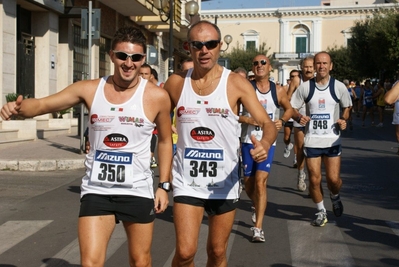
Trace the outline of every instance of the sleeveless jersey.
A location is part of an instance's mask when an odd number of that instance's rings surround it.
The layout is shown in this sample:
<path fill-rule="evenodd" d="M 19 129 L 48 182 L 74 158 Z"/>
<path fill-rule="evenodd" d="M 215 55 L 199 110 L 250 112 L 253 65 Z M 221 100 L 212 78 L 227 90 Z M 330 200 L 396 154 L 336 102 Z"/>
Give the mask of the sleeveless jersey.
<path fill-rule="evenodd" d="M 306 126 L 306 131 L 304 143 L 304 147 L 325 148 L 341 144 L 340 143 L 340 130 L 336 122 L 339 118 L 340 114 L 340 107 L 344 108 L 352 106 L 352 103 L 346 87 L 343 83 L 330 77 L 329 83 L 323 88 L 317 87 L 314 78 L 300 85 L 297 90 L 297 94 L 293 95 L 291 101 L 293 108 L 298 108 L 302 106 L 304 102 L 306 103 L 307 115 L 311 120 Z"/>
<path fill-rule="evenodd" d="M 134 94 L 129 100 L 122 104 L 113 104 L 108 101 L 104 94 L 104 87 L 107 77 L 101 79 L 95 94 L 89 116 L 90 120 L 88 124 L 89 129 L 90 151 L 87 155 L 85 163 L 86 169 L 86 175 L 82 178 L 81 195 L 91 193 L 105 195 L 131 195 L 149 198 L 154 198 L 152 173 L 150 167 L 150 142 L 153 130 L 155 125 L 145 116 L 143 104 L 143 96 L 147 80 L 141 79 L 140 83 Z"/>
<path fill-rule="evenodd" d="M 373 91 L 370 89 L 365 89 L 363 95 L 363 105 L 367 107 L 368 107 L 368 108 L 373 106 L 373 101 L 372 97 L 373 95 Z"/>
<path fill-rule="evenodd" d="M 270 81 L 270 90 L 265 93 L 260 92 L 256 85 L 256 81 L 250 81 L 255 90 L 257 98 L 263 107 L 266 111 L 272 121 L 275 121 L 277 111 L 279 111 L 279 107 L 278 103 L 277 96 L 276 86 L 274 82 Z M 263 133 L 262 129 L 258 126 L 250 125 L 251 124 L 242 123 L 241 128 L 241 143 L 247 143 L 252 144 L 250 139 L 251 135 L 255 136 L 257 140 L 261 140 Z M 242 116 L 246 116 L 251 117 L 250 113 L 249 113 L 245 107 L 243 109 Z M 273 144 L 275 146 L 276 144 L 276 140 Z"/>
<path fill-rule="evenodd" d="M 177 149 L 173 165 L 173 196 L 189 196 L 204 199 L 239 199 L 239 141 L 238 137 L 239 131 L 238 116 L 231 110 L 227 95 L 227 81 L 230 71 L 224 68 L 217 88 L 210 95 L 202 96 L 195 93 L 191 85 L 191 76 L 193 69 L 188 70 L 177 106 L 176 120 L 178 135 Z"/>
<path fill-rule="evenodd" d="M 306 116 L 306 105 L 304 102 L 303 104 L 298 110 L 299 114 L 303 115 L 301 116 Z M 293 126 L 298 128 L 305 127 L 303 126 L 299 123 L 294 120 L 293 122 Z M 304 83 L 303 82 L 302 78 L 300 81 L 300 84 Z M 296 90 L 295 90 L 293 94 L 297 93 L 296 92 Z"/>

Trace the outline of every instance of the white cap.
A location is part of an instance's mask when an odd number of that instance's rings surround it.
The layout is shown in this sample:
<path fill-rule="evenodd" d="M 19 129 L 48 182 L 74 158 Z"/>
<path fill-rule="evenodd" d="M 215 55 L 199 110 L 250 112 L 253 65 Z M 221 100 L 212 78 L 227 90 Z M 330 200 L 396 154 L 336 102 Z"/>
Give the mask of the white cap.
<path fill-rule="evenodd" d="M 253 71 L 249 71 L 248 74 L 248 76 L 254 76 L 254 75 Z"/>

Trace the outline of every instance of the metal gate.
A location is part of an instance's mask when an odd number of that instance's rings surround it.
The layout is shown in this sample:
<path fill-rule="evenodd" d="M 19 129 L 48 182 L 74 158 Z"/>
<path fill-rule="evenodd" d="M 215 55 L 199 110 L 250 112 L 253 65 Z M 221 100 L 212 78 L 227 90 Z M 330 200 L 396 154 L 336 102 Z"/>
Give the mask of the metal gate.
<path fill-rule="evenodd" d="M 34 41 L 34 37 L 31 35 L 25 33 L 21 33 L 21 38 L 17 42 L 17 88 L 16 92 L 22 96 L 31 98 L 35 97 L 35 89 L 34 85 L 35 83 L 34 79 L 35 75 L 34 46 L 35 48 Z"/>

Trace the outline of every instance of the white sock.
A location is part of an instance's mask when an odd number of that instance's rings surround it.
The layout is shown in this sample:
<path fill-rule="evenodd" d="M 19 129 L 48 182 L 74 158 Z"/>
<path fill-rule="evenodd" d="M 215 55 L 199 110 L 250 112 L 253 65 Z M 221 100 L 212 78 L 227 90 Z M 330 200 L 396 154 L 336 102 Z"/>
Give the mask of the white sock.
<path fill-rule="evenodd" d="M 323 199 L 321 202 L 317 203 L 316 203 L 318 211 L 319 210 L 327 211 L 326 210 L 324 206 Z"/>

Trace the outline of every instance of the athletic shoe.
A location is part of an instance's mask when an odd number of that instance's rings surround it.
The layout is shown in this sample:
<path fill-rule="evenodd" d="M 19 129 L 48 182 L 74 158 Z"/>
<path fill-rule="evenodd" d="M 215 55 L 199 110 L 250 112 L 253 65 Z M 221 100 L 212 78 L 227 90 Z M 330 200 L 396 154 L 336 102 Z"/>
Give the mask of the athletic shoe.
<path fill-rule="evenodd" d="M 252 210 L 251 219 L 254 224 L 256 223 L 256 214 L 255 207 L 253 206 L 251 206 L 251 212 Z"/>
<path fill-rule="evenodd" d="M 315 220 L 313 220 L 311 224 L 314 226 L 322 227 L 323 226 L 328 222 L 327 218 L 327 214 L 325 210 L 319 210 L 319 212 L 314 215 L 318 215 L 317 216 Z"/>
<path fill-rule="evenodd" d="M 377 127 L 383 127 L 383 123 L 380 123 L 375 126 Z"/>
<path fill-rule="evenodd" d="M 290 155 L 290 151 L 292 150 L 293 146 L 293 144 L 291 143 L 284 149 L 284 154 L 282 155 L 286 158 L 288 158 Z"/>
<path fill-rule="evenodd" d="M 252 242 L 265 242 L 264 233 L 265 232 L 261 229 L 254 227 L 252 227 L 251 230 L 253 233 Z"/>
<path fill-rule="evenodd" d="M 297 161 L 295 156 L 293 163 L 293 168 L 297 168 Z"/>
<path fill-rule="evenodd" d="M 156 168 L 158 166 L 156 161 L 154 157 L 153 157 L 151 161 L 151 163 L 150 167 L 152 168 Z"/>
<path fill-rule="evenodd" d="M 306 175 L 307 174 L 303 172 L 303 173 L 298 175 L 298 180 L 297 187 L 299 191 L 303 192 L 305 191 L 307 187 L 305 181 Z"/>
<path fill-rule="evenodd" d="M 335 200 L 330 194 L 330 198 L 332 202 L 332 207 L 334 214 L 336 217 L 340 217 L 343 213 L 343 205 L 340 199 L 340 198 L 339 194 L 338 196 Z"/>

